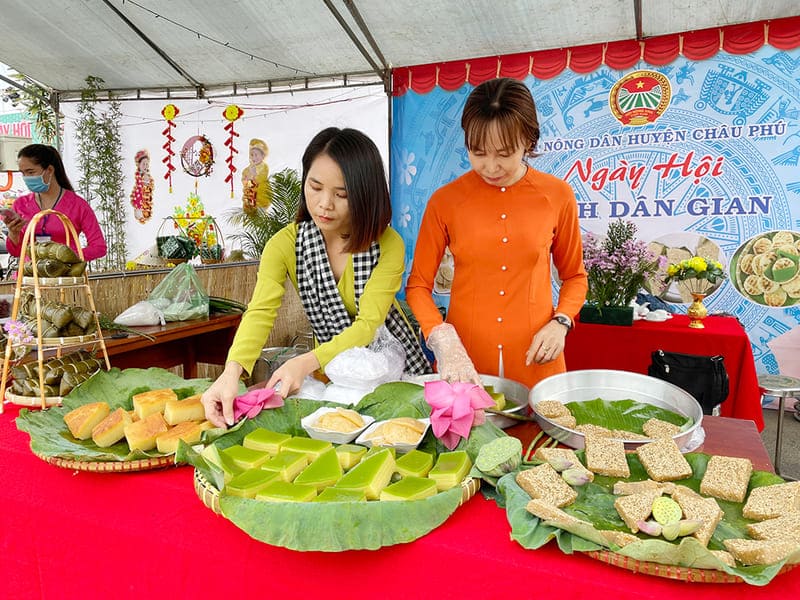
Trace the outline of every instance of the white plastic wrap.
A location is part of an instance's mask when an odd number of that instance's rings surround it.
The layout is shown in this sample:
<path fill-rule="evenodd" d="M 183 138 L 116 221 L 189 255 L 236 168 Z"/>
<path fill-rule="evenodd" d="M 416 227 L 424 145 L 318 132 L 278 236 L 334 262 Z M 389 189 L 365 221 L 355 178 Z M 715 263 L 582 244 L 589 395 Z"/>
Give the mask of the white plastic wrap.
<path fill-rule="evenodd" d="M 114 320 L 116 323 L 127 326 L 136 326 L 165 325 L 164 313 L 151 302 L 145 300 L 137 303 L 131 306 L 117 316 Z"/>
<path fill-rule="evenodd" d="M 374 341 L 367 347 L 354 347 L 342 352 L 331 360 L 326 367 L 325 373 L 332 383 L 338 386 L 371 392 L 377 386 L 390 381 L 399 381 L 405 368 L 405 350 L 402 345 L 388 330 L 385 326 L 381 326 L 376 333 Z"/>

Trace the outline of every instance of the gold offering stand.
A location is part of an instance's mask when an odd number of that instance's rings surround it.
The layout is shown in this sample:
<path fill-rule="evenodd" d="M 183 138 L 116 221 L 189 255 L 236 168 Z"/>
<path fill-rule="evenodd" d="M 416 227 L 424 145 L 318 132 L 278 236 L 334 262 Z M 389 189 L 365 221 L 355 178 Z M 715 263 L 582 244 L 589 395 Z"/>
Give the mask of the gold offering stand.
<path fill-rule="evenodd" d="M 38 222 L 48 215 L 53 215 L 59 219 L 64 227 L 66 234 L 65 245 L 70 246 L 70 242 L 74 240 L 79 259 L 85 262 L 83 253 L 76 230 L 67 216 L 61 212 L 47 209 L 34 215 L 27 227 L 22 242 L 16 283 L 10 316 L 11 320 L 17 320 L 22 288 L 33 288 L 35 298 L 37 330 L 35 341 L 24 345 L 25 348 L 35 345 L 37 350 L 40 407 L 44 409 L 53 404 L 60 404 L 60 399 L 48 398 L 45 394 L 43 365 L 45 358 L 45 351 L 55 349 L 55 357 L 61 357 L 64 349 L 99 344 L 103 354 L 107 371 L 111 368 L 86 270 L 79 277 L 66 277 L 40 278 L 37 263 L 35 233 Z M 42 290 L 58 289 L 61 303 L 65 303 L 67 288 L 81 288 L 85 291 L 91 312 L 95 320 L 96 330 L 94 334 L 68 337 L 42 338 L 42 314 L 41 310 Z M 0 384 L 0 415 L 3 411 L 3 400 L 9 395 L 7 386 L 14 345 L 10 336 L 7 339 Z M 30 403 L 20 401 L 17 395 L 8 401 L 33 407 L 39 404 L 33 396 Z M 24 267 L 29 253 L 30 255 L 33 277 L 24 276 Z"/>

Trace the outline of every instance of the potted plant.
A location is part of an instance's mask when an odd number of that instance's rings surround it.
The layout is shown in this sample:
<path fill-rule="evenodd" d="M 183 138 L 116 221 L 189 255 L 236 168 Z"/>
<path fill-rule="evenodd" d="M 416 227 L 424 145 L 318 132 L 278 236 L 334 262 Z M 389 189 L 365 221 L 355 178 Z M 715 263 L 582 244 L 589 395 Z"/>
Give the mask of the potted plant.
<path fill-rule="evenodd" d="M 226 212 L 227 222 L 238 231 L 229 237 L 239 243 L 245 257 L 251 259 L 259 259 L 268 240 L 282 228 L 295 219 L 300 202 L 302 184 L 298 173 L 293 169 L 287 168 L 270 176 L 270 182 L 272 198 L 268 208 L 256 207 L 246 211 L 240 208 Z"/>
<path fill-rule="evenodd" d="M 605 239 L 589 233 L 584 237 L 583 255 L 588 277 L 588 290 L 585 304 L 580 311 L 580 322 L 605 323 L 624 325 L 631 325 L 633 321 L 633 307 L 631 303 L 647 279 L 657 271 L 660 259 L 648 249 L 645 243 L 635 238 L 636 228 L 635 224 L 620 219 L 609 224 Z"/>

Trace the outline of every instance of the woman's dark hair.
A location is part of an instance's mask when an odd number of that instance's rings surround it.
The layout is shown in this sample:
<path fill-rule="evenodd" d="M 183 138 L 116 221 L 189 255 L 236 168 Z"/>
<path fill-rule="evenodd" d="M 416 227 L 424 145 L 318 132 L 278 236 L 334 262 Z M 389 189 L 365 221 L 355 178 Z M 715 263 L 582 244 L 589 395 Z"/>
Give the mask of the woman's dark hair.
<path fill-rule="evenodd" d="M 17 159 L 24 157 L 39 165 L 44 169 L 52 165 L 54 169 L 54 175 L 58 184 L 63 188 L 71 191 L 75 191 L 66 173 L 62 159 L 57 149 L 51 146 L 43 144 L 31 144 L 19 149 Z"/>
<path fill-rule="evenodd" d="M 327 155 L 339 166 L 343 175 L 348 201 L 351 223 L 350 235 L 345 250 L 352 253 L 364 251 L 383 234 L 390 222 L 392 215 L 390 197 L 383 162 L 377 146 L 367 135 L 355 129 L 330 127 L 321 131 L 311 140 L 304 153 L 302 160 L 302 182 L 301 201 L 296 220 L 298 223 L 311 220 L 311 216 L 306 205 L 305 186 L 309 171 L 314 160 L 321 155 Z"/>
<path fill-rule="evenodd" d="M 477 86 L 469 95 L 462 113 L 461 125 L 465 135 L 465 144 L 468 150 L 484 148 L 491 131 L 491 124 L 496 123 L 503 148 L 516 148 L 520 142 L 525 146 L 525 155 L 533 158 L 540 135 L 539 125 L 534 101 L 530 91 L 522 82 L 511 78 L 499 78 L 487 81 Z"/>

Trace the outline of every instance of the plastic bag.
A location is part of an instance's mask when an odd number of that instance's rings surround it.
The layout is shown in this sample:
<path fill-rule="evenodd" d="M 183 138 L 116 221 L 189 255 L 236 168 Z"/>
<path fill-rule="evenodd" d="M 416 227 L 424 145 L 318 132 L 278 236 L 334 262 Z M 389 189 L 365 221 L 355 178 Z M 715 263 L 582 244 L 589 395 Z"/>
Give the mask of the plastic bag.
<path fill-rule="evenodd" d="M 169 275 L 156 286 L 147 298 L 150 303 L 163 312 L 166 321 L 182 321 L 208 317 L 209 311 L 209 297 L 192 265 L 187 263 L 183 263 L 173 268 Z"/>
<path fill-rule="evenodd" d="M 340 386 L 362 390 L 371 391 L 379 385 L 391 381 L 400 381 L 405 365 L 405 349 L 384 325 L 377 330 L 374 341 L 367 347 L 356 347 L 343 351 L 331 360 L 326 367 L 325 373 L 332 382 Z"/>
<path fill-rule="evenodd" d="M 151 303 L 145 300 L 137 303 L 131 306 L 117 316 L 113 321 L 121 325 L 130 326 L 164 325 L 165 321 L 164 314 Z"/>

